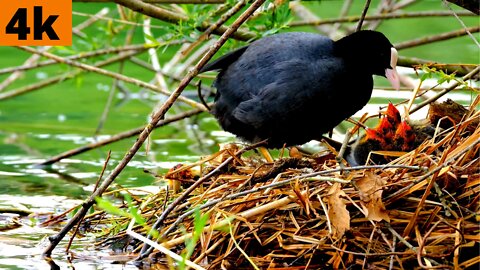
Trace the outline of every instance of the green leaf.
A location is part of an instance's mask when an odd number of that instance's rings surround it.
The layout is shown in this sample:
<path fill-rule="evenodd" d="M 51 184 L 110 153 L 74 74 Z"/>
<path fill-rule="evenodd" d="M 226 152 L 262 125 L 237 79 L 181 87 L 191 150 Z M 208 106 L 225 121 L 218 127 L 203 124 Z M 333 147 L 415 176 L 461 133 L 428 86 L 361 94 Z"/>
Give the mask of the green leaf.
<path fill-rule="evenodd" d="M 190 258 L 194 251 L 195 247 L 201 236 L 209 218 L 209 214 L 204 214 L 202 215 L 200 210 L 198 206 L 194 212 L 193 219 L 194 217 L 194 226 L 192 234 L 192 237 L 187 237 L 185 240 L 185 251 L 182 255 L 182 260 L 179 264 L 179 269 L 185 269 L 185 261 Z"/>
<path fill-rule="evenodd" d="M 431 78 L 431 73 L 424 73 L 421 77 L 420 79 L 422 82 L 429 78 Z"/>
<path fill-rule="evenodd" d="M 109 201 L 100 197 L 97 197 L 95 198 L 97 206 L 105 211 L 110 214 L 119 216 L 130 217 L 130 215 L 126 212 L 122 210 L 114 205 Z"/>
<path fill-rule="evenodd" d="M 134 218 L 136 223 L 141 225 L 145 225 L 146 223 L 145 219 L 141 216 L 140 212 L 136 206 L 134 205 L 133 204 L 131 196 L 129 194 L 125 194 L 124 197 L 127 202 L 128 208 L 130 215 Z"/>
<path fill-rule="evenodd" d="M 149 41 L 157 46 L 158 46 L 161 44 L 155 39 L 156 38 L 152 36 L 145 33 L 144 34 L 145 38 Z"/>

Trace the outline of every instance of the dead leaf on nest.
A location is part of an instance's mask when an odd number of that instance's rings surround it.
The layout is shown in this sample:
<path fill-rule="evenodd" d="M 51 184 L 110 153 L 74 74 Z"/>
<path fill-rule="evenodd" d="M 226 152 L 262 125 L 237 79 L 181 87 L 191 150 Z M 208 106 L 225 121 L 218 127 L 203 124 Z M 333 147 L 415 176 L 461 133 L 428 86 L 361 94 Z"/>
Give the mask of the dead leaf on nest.
<path fill-rule="evenodd" d="M 328 216 L 329 216 L 333 231 L 333 237 L 338 239 L 342 237 L 346 231 L 350 229 L 350 216 L 349 212 L 346 208 L 346 204 L 343 198 L 347 196 L 341 188 L 340 183 L 335 183 L 331 188 L 328 194 L 328 198 L 327 202 L 329 207 L 328 210 Z"/>
<path fill-rule="evenodd" d="M 365 176 L 361 178 L 355 182 L 358 188 L 361 201 L 361 205 L 366 215 L 369 220 L 378 221 L 384 220 L 390 223 L 390 219 L 386 209 L 383 203 L 382 198 L 383 187 L 385 186 L 386 182 L 383 178 L 370 171 L 366 171 Z"/>
<path fill-rule="evenodd" d="M 291 147 L 289 150 L 289 156 L 293 158 L 299 158 L 299 159 L 303 158 L 303 154 L 298 150 L 299 149 L 295 147 Z"/>

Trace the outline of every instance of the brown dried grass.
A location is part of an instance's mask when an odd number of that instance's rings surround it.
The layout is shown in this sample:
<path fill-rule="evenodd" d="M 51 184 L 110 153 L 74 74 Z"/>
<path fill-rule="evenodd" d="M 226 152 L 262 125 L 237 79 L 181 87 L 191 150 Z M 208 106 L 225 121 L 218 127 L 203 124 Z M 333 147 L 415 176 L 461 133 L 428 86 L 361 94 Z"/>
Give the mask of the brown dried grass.
<path fill-rule="evenodd" d="M 470 111 L 460 123 L 429 140 L 413 151 L 405 154 L 385 166 L 360 167 L 341 171 L 330 150 L 314 158 L 276 158 L 273 163 L 266 163 L 256 155 L 236 157 L 233 162 L 201 186 L 170 214 L 159 230 L 160 234 L 170 231 L 160 242 L 178 255 L 185 249 L 185 240 L 191 236 L 194 229 L 193 215 L 186 212 L 198 207 L 209 217 L 190 260 L 203 267 L 211 269 L 321 269 L 367 268 L 372 269 L 454 268 L 463 269 L 479 264 L 479 211 L 480 185 L 479 152 L 480 128 L 478 124 L 479 112 Z M 237 146 L 231 146 L 196 163 L 174 169 L 163 177 L 191 181 L 194 175 L 189 169 L 196 166 L 201 168 L 201 176 L 211 171 L 234 153 Z M 181 193 L 163 192 L 144 197 L 134 197 L 134 204 L 143 204 L 141 213 L 151 225 L 166 203 Z M 128 222 L 127 218 L 104 217 L 104 213 L 98 212 L 84 219 L 90 224 L 111 223 L 113 218 L 122 225 Z M 109 232 L 101 239 L 100 245 L 116 243 L 129 237 L 123 232 Z M 146 226 L 136 226 L 133 230 L 146 235 Z M 143 243 L 133 240 L 128 244 L 137 250 Z M 163 254 L 157 253 L 151 256 L 165 262 Z M 478 106 L 478 98 L 471 107 Z"/>

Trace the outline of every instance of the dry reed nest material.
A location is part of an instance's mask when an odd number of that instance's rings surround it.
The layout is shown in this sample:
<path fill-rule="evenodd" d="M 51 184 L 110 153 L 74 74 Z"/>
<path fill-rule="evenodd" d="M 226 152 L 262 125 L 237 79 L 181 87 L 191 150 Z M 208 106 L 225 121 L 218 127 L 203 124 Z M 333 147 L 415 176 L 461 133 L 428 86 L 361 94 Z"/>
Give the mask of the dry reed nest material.
<path fill-rule="evenodd" d="M 331 152 L 314 158 L 277 158 L 274 163 L 265 163 L 256 155 L 236 157 L 222 172 L 210 178 L 170 214 L 159 230 L 160 234 L 170 232 L 161 241 L 163 246 L 178 254 L 184 252 L 186 239 L 192 236 L 194 229 L 193 215 L 186 212 L 198 207 L 210 217 L 189 260 L 203 267 L 211 269 L 321 269 L 366 268 L 370 269 L 459 268 L 475 267 L 480 262 L 479 249 L 479 214 L 480 182 L 479 153 L 480 127 L 470 125 L 478 120 L 479 112 L 469 111 L 460 123 L 428 140 L 415 150 L 405 154 L 385 166 L 340 170 Z M 167 178 L 176 178 L 188 186 L 194 175 L 189 169 L 193 166 L 201 166 L 203 175 L 215 168 L 235 151 L 235 146 L 231 146 L 190 166 L 179 166 L 168 173 Z M 134 197 L 134 204 L 143 204 L 141 212 L 151 226 L 168 201 L 182 193 L 164 192 L 145 197 Z M 102 245 L 123 243 L 136 253 L 143 243 L 129 238 L 124 232 L 110 232 L 97 244 Z M 127 224 L 129 219 L 116 217 L 105 217 L 104 213 L 98 212 L 85 219 L 88 224 L 111 223 Z M 169 261 L 160 253 L 155 253 L 150 257 L 162 262 Z M 134 231 L 146 235 L 145 226 L 135 226 Z"/>

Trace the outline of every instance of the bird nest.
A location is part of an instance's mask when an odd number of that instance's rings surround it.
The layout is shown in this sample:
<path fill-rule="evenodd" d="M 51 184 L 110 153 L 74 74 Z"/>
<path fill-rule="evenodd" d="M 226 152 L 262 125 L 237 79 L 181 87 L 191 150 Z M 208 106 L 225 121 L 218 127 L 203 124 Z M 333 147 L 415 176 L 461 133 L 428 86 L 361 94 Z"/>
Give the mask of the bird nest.
<path fill-rule="evenodd" d="M 387 164 L 352 167 L 339 166 L 333 148 L 310 157 L 282 157 L 282 153 L 270 163 L 251 151 L 239 154 L 238 146 L 230 145 L 194 164 L 176 166 L 162 177 L 169 182 L 170 189 L 146 196 L 133 195 L 132 190 L 119 190 L 112 193 L 129 193 L 133 200 L 122 205 L 119 209 L 136 209 L 142 221 L 137 217 L 127 231 L 104 230 L 97 245 L 118 247 L 115 251 L 138 255 L 145 242 L 131 236 L 144 235 L 156 227 L 153 239 L 159 243 L 160 252 L 156 249 L 151 253 L 142 253 L 156 265 L 179 265 L 170 257 L 177 253 L 193 268 L 224 269 L 330 269 L 360 268 L 377 269 L 450 268 L 463 269 L 480 263 L 479 248 L 479 207 L 480 189 L 479 148 L 480 128 L 478 124 L 479 113 L 472 110 L 464 113 L 460 121 L 455 121 L 455 116 L 444 114 L 453 124 L 426 141 L 414 150 L 404 154 Z M 84 224 L 120 224 L 124 227 L 131 221 L 132 215 L 105 215 L 104 209 L 86 217 Z M 167 216 L 162 215 L 175 198 L 178 203 Z"/>

